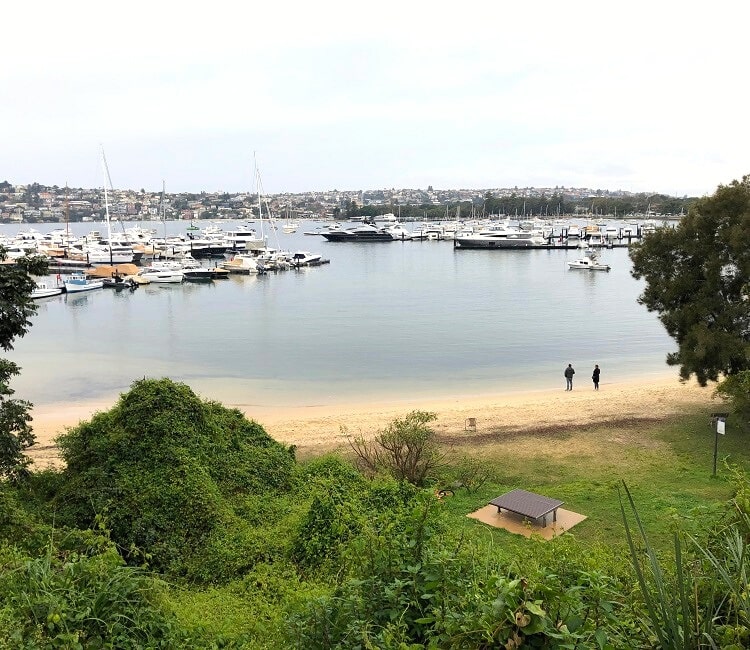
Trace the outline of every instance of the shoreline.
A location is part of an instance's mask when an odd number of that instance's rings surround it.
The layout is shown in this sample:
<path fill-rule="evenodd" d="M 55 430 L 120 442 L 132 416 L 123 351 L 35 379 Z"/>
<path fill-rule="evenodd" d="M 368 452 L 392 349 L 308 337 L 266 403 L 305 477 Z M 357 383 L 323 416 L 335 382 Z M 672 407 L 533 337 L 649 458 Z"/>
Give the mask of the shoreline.
<path fill-rule="evenodd" d="M 226 402 L 225 406 L 241 410 L 248 418 L 257 421 L 276 441 L 297 447 L 301 455 L 321 454 L 347 446 L 347 435 L 372 437 L 394 420 L 414 410 L 435 412 L 438 418 L 431 425 L 438 436 L 456 443 L 463 439 L 467 442 L 483 433 L 499 434 L 503 432 L 543 430 L 587 425 L 592 423 L 633 419 L 657 419 L 680 413 L 687 408 L 723 405 L 722 401 L 715 397 L 713 384 L 702 389 L 695 381 L 681 382 L 675 377 L 602 383 L 599 391 L 594 391 L 590 381 L 582 381 L 569 393 L 562 387 L 554 389 L 524 390 L 485 394 L 440 396 L 433 398 L 392 399 L 322 404 L 266 407 Z M 69 404 L 52 403 L 33 408 L 31 425 L 38 441 L 28 452 L 36 470 L 61 464 L 54 440 L 57 435 L 115 404 L 116 400 Z M 468 418 L 476 419 L 476 431 L 466 432 Z"/>

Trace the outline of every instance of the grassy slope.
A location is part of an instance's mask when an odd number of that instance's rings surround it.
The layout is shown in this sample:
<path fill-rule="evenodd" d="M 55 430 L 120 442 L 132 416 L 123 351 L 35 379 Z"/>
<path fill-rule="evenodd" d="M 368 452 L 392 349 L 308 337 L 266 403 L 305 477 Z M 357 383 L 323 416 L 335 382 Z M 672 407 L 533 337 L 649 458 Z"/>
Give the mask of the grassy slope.
<path fill-rule="evenodd" d="M 666 549 L 670 543 L 674 517 L 700 517 L 702 512 L 718 509 L 733 494 L 728 473 L 721 464 L 722 457 L 750 471 L 750 450 L 746 443 L 750 432 L 730 420 L 727 435 L 719 438 L 719 476 L 712 477 L 714 436 L 707 409 L 664 421 L 627 422 L 538 433 L 509 434 L 500 438 L 468 440 L 452 451 L 477 456 L 484 465 L 493 469 L 493 477 L 473 495 L 461 489 L 443 501 L 456 530 L 478 540 L 493 539 L 496 545 L 524 547 L 528 540 L 467 518 L 466 514 L 485 505 L 493 497 L 519 487 L 565 500 L 565 507 L 584 514 L 589 518 L 572 531 L 584 547 L 597 542 L 625 548 L 618 493 L 621 478 L 628 483 L 653 543 Z M 173 602 L 182 620 L 189 624 L 203 623 L 210 634 L 248 634 L 251 647 L 273 647 L 277 632 L 283 624 L 283 605 L 324 593 L 323 586 L 301 581 L 289 567 L 261 567 L 256 573 L 225 587 L 199 591 L 175 589 Z"/>
<path fill-rule="evenodd" d="M 475 455 L 494 468 L 495 477 L 473 496 L 460 490 L 447 506 L 465 529 L 488 528 L 472 520 L 463 521 L 459 516 L 484 505 L 491 499 L 508 490 L 518 487 L 564 500 L 566 508 L 586 515 L 588 519 L 572 531 L 582 542 L 599 541 L 610 544 L 621 544 L 623 539 L 618 490 L 621 480 L 625 481 L 636 499 L 640 514 L 654 542 L 658 545 L 670 538 L 672 516 L 688 517 L 699 516 L 702 509 L 714 509 L 731 497 L 732 489 L 722 459 L 750 471 L 750 450 L 747 445 L 748 430 L 729 420 L 727 435 L 719 437 L 718 477 L 712 477 L 714 435 L 708 411 L 697 411 L 665 421 L 626 422 L 600 427 L 594 426 L 537 435 L 528 433 L 460 450 Z M 518 541 L 518 537 L 502 531 L 488 530 L 490 534 Z"/>

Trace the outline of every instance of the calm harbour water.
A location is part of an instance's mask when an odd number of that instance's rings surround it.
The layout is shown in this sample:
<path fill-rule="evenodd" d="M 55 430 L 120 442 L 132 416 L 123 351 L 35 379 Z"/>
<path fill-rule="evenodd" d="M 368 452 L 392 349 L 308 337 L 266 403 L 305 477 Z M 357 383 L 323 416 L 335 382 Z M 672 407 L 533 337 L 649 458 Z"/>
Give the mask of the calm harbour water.
<path fill-rule="evenodd" d="M 288 406 L 438 397 L 564 387 L 563 368 L 570 362 L 576 369 L 576 388 L 589 389 L 591 370 L 596 362 L 602 369 L 602 382 L 676 374 L 665 365 L 665 355 L 676 347 L 657 319 L 636 301 L 644 286 L 631 277 L 627 249 L 602 250 L 601 258 L 612 266 L 611 272 L 570 270 L 565 263 L 580 256 L 578 251 L 454 251 L 452 242 L 334 243 L 302 233 L 320 224 L 302 223 L 296 234 L 278 233 L 280 248 L 320 252 L 331 264 L 261 276 L 235 276 L 209 284 L 147 285 L 129 293 L 105 289 L 41 300 L 30 331 L 7 356 L 23 369 L 11 385 L 17 397 L 41 404 L 99 401 L 114 398 L 138 378 L 166 376 L 186 383 L 202 396 L 230 404 Z M 73 224 L 76 234 L 104 228 L 101 224 Z M 11 235 L 30 226 L 3 226 L 0 232 Z M 186 223 L 168 223 L 169 234 L 184 230 Z M 52 223 L 33 226 L 43 232 L 53 229 Z M 143 227 L 163 229 L 164 225 L 143 223 Z M 272 235 L 268 245 L 278 246 Z"/>

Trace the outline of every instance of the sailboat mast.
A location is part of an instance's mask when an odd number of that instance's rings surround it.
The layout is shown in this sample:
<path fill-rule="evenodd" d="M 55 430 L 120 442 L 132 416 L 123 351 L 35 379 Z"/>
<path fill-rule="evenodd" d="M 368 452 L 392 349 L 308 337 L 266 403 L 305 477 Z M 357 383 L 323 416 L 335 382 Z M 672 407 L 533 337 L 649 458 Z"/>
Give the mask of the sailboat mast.
<path fill-rule="evenodd" d="M 162 186 L 163 184 L 160 205 L 160 217 L 163 223 L 164 234 L 165 248 L 166 246 L 167 234 L 166 229 L 165 206 L 165 181 L 163 178 Z"/>
<path fill-rule="evenodd" d="M 102 161 L 105 177 L 104 187 L 105 209 L 105 216 L 107 225 L 108 239 L 110 258 L 110 265 L 113 265 L 112 239 L 108 199 L 107 182 L 109 178 L 109 172 L 103 148 L 102 149 Z"/>
<path fill-rule="evenodd" d="M 69 192 L 68 187 L 66 182 L 65 191 L 65 207 L 66 229 L 66 235 L 65 246 L 64 246 L 66 253 L 70 243 L 69 220 Z"/>
<path fill-rule="evenodd" d="M 260 225 L 261 238 L 265 239 L 263 224 L 262 211 L 262 205 L 260 187 L 260 182 L 259 173 L 256 163 L 255 172 L 255 179 L 257 196 L 258 208 L 258 213 Z"/>

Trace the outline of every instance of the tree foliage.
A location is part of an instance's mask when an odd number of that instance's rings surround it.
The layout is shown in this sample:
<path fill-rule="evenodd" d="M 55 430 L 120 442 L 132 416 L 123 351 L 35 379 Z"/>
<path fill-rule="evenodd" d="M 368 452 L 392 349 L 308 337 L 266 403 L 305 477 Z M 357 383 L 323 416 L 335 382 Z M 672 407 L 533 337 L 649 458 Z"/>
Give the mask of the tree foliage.
<path fill-rule="evenodd" d="M 746 419 L 750 420 L 750 370 L 743 370 L 733 375 L 729 376 L 718 385 L 716 389 L 718 396 L 732 404 L 736 413 Z"/>
<path fill-rule="evenodd" d="M 398 480 L 403 480 L 421 487 L 442 464 L 443 456 L 438 447 L 433 430 L 427 424 L 437 419 L 436 413 L 420 411 L 412 411 L 402 419 L 396 419 L 392 422 L 371 441 L 365 440 L 362 436 L 350 440 L 350 444 L 356 455 L 360 468 L 371 474 L 388 473 Z"/>
<path fill-rule="evenodd" d="M 733 181 L 729 186 L 720 186 L 712 196 L 698 200 L 677 227 L 659 229 L 631 248 L 630 255 L 633 262 L 632 275 L 637 279 L 645 278 L 646 288 L 638 300 L 650 310 L 658 312 L 661 321 L 678 346 L 677 352 L 668 355 L 667 364 L 680 366 L 680 375 L 684 380 L 694 375 L 701 385 L 717 380 L 721 375 L 731 375 L 750 368 L 749 346 L 750 338 L 750 177 L 746 176 L 741 182 Z"/>
<path fill-rule="evenodd" d="M 30 295 L 36 284 L 32 275 L 44 275 L 47 270 L 47 262 L 41 257 L 24 257 L 9 265 L 0 264 L 0 346 L 6 352 L 13 349 L 13 340 L 26 334 L 31 325 L 30 317 L 35 313 L 36 307 Z M 16 479 L 25 473 L 30 462 L 23 452 L 34 443 L 35 439 L 30 425 L 31 417 L 29 412 L 32 405 L 26 401 L 11 398 L 15 391 L 9 387 L 10 380 L 21 372 L 17 365 L 5 359 L 0 359 L 0 478 L 5 477 Z M 0 248 L 0 262 L 4 261 L 6 257 L 4 249 Z"/>

